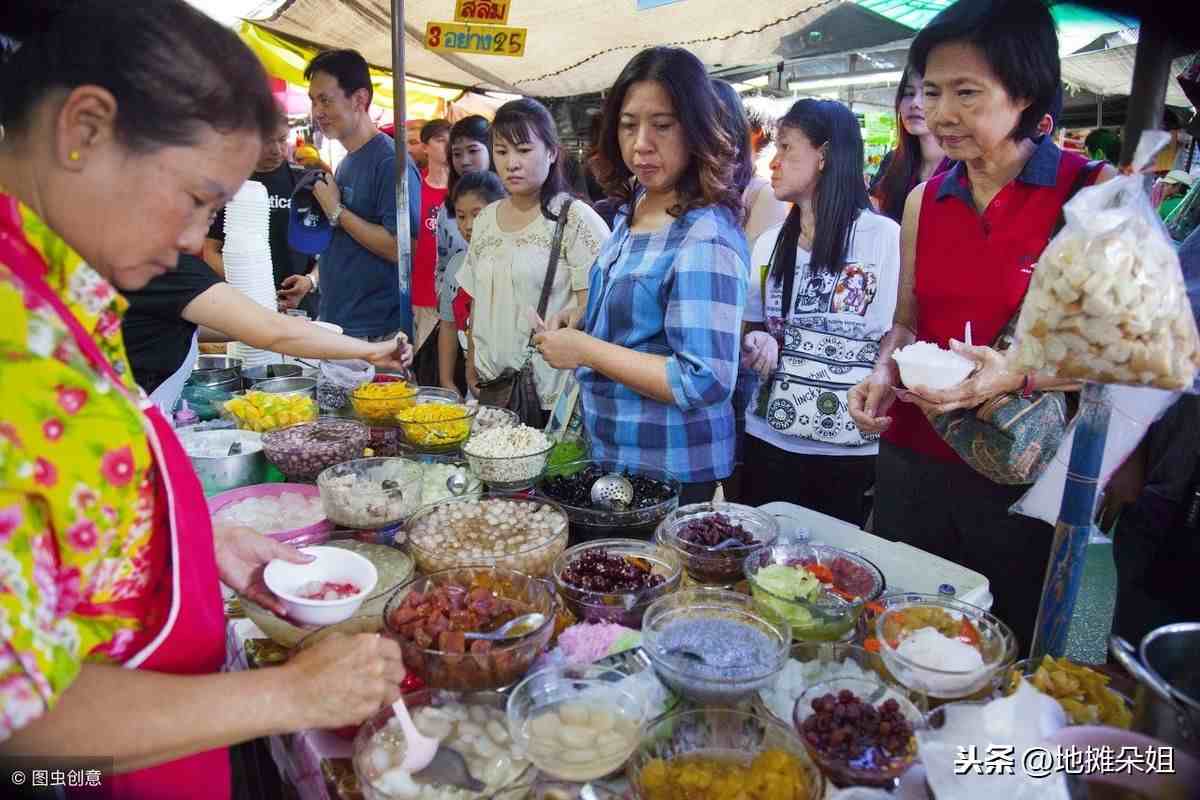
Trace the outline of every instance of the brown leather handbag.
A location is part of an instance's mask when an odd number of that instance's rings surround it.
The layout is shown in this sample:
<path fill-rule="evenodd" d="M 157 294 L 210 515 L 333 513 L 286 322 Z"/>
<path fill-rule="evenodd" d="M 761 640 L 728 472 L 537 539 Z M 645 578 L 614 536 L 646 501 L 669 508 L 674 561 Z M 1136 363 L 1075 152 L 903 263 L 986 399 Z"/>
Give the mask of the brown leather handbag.
<path fill-rule="evenodd" d="M 532 361 L 534 353 L 531 336 L 527 348 L 525 361 L 519 369 L 507 368 L 496 378 L 478 383 L 479 400 L 481 404 L 503 407 L 515 412 L 523 423 L 532 427 L 543 428 L 546 418 L 537 389 Z M 556 273 L 568 212 L 573 201 L 569 197 L 559 211 L 554 233 L 545 277 L 537 309 L 538 317 L 544 319 Z"/>

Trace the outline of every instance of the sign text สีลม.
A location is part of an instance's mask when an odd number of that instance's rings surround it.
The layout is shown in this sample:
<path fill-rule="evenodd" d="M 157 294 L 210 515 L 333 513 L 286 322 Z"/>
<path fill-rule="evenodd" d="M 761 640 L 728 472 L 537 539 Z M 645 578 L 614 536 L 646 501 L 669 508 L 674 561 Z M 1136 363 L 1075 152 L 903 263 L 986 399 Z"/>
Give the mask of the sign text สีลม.
<path fill-rule="evenodd" d="M 500 2 L 489 0 L 456 0 L 454 18 L 456 22 L 496 25 L 507 25 L 510 4 L 508 0 Z"/>

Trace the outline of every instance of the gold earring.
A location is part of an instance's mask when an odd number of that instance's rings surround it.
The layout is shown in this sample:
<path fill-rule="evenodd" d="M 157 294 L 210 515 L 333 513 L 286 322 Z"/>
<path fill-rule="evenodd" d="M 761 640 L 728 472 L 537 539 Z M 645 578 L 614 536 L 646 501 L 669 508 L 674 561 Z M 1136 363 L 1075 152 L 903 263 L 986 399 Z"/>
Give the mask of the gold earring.
<path fill-rule="evenodd" d="M 75 162 L 79 161 L 81 157 L 81 153 L 77 150 L 73 150 L 69 152 L 68 157 L 70 161 Z"/>

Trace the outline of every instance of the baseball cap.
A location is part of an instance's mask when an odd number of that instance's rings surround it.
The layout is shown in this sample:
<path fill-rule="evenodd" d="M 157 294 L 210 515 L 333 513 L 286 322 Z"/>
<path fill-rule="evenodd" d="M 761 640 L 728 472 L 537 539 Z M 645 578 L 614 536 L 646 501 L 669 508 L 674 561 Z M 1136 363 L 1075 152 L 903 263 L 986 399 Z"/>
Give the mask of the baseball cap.
<path fill-rule="evenodd" d="M 303 175 L 293 191 L 289 215 L 288 242 L 292 249 L 305 254 L 320 254 L 329 247 L 333 234 L 333 228 L 312 191 L 313 184 L 325 174 L 322 170 L 310 170 Z"/>
<path fill-rule="evenodd" d="M 1188 187 L 1192 186 L 1194 179 L 1190 174 L 1181 170 L 1170 170 L 1163 179 L 1163 183 L 1181 184 Z"/>

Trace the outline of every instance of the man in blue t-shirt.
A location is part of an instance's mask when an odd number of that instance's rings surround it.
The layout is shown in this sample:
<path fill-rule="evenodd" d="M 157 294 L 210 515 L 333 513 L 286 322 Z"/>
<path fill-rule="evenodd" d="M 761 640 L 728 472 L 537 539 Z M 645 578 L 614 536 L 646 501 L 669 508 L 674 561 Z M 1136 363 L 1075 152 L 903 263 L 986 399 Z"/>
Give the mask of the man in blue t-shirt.
<path fill-rule="evenodd" d="M 306 68 L 313 118 L 325 135 L 340 142 L 348 152 L 332 178 L 327 175 L 313 186 L 313 193 L 334 228 L 332 242 L 320 257 L 319 271 L 294 280 L 294 290 L 310 291 L 320 280 L 320 319 L 340 325 L 347 335 L 374 340 L 394 337 L 401 329 L 399 274 L 397 267 L 395 176 L 395 142 L 377 129 L 368 112 L 373 94 L 368 66 L 362 55 L 349 49 L 320 53 Z M 410 157 L 408 180 L 410 233 L 415 235 L 419 230 L 420 178 Z M 405 273 L 411 276 L 411 265 L 405 265 Z"/>

